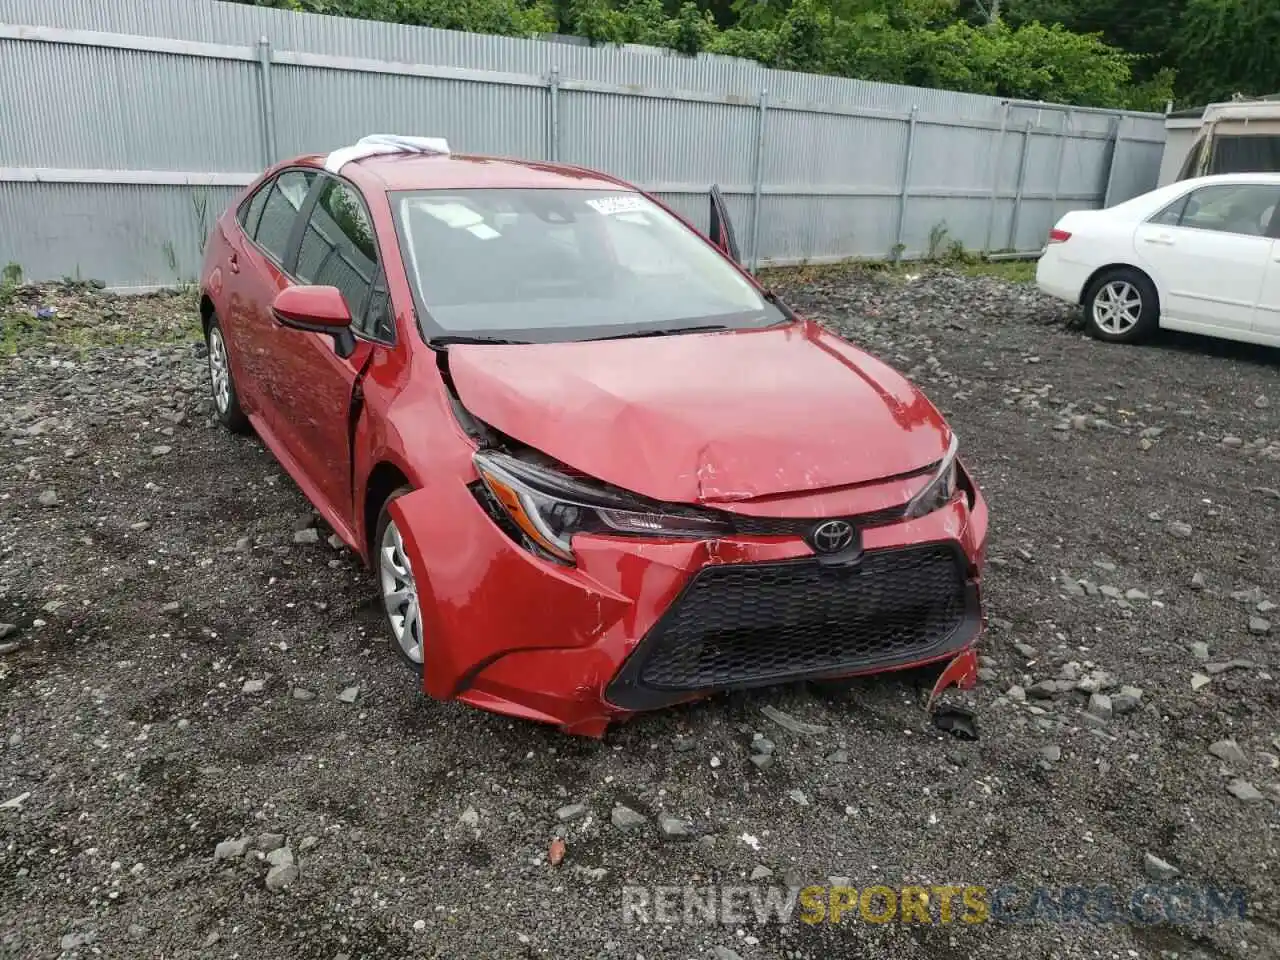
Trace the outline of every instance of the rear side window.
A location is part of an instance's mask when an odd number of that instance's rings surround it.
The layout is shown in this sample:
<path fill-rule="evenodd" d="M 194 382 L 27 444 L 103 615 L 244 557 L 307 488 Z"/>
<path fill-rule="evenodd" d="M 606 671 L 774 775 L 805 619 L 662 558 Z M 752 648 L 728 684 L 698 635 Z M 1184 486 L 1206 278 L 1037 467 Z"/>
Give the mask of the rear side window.
<path fill-rule="evenodd" d="M 358 326 L 362 327 L 379 268 L 378 254 L 371 220 L 362 200 L 354 188 L 338 180 L 326 179 L 304 231 L 295 272 L 302 283 L 334 286 L 341 291 Z"/>
<path fill-rule="evenodd" d="M 1219 136 L 1215 138 L 1209 172 L 1213 174 L 1228 173 L 1280 172 L 1280 135 L 1252 135 L 1248 136 Z"/>
<path fill-rule="evenodd" d="M 252 235 L 256 243 L 278 263 L 283 264 L 287 247 L 301 207 L 317 175 L 313 172 L 293 170 L 281 173 L 269 187 L 262 190 L 267 194 L 256 229 Z"/>
<path fill-rule="evenodd" d="M 1152 218 L 1150 222 L 1160 225 L 1173 226 L 1179 225 L 1190 196 L 1189 192 L 1167 206 Z"/>

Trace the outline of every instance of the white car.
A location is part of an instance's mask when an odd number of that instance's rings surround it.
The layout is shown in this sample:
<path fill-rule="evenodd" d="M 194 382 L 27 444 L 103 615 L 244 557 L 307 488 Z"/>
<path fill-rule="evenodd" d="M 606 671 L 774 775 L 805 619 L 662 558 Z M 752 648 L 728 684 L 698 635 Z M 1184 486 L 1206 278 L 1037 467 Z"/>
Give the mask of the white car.
<path fill-rule="evenodd" d="M 1280 174 L 1257 173 L 1210 176 L 1181 181 L 1103 210 L 1074 211 L 1059 219 L 1036 268 L 1041 291 L 1082 306 L 1089 332 L 1106 342 L 1137 342 L 1160 327 L 1280 347 L 1280 215 L 1273 216 L 1280 202 Z"/>

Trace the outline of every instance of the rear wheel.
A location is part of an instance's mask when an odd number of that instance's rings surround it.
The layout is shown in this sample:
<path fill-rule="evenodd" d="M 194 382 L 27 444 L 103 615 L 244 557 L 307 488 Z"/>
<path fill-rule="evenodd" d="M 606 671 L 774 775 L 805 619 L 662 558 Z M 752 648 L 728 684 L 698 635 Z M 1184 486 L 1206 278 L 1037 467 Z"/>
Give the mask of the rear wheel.
<path fill-rule="evenodd" d="M 412 490 L 404 485 L 392 492 L 381 508 L 375 535 L 377 575 L 385 613 L 397 654 L 408 666 L 420 672 L 423 668 L 425 639 L 417 581 L 404 545 L 403 537 L 388 509 L 394 500 Z"/>
<path fill-rule="evenodd" d="M 1096 279 L 1085 296 L 1083 306 L 1087 328 L 1093 336 L 1104 341 L 1120 343 L 1136 343 L 1146 338 L 1158 328 L 1159 320 L 1158 298 L 1154 286 L 1148 277 L 1138 271 L 1126 268 L 1118 268 L 1104 273 Z"/>
<path fill-rule="evenodd" d="M 209 321 L 206 338 L 211 391 L 216 415 L 225 427 L 234 433 L 245 433 L 249 428 L 250 424 L 240 405 L 231 369 L 226 342 L 217 317 L 213 315 Z"/>

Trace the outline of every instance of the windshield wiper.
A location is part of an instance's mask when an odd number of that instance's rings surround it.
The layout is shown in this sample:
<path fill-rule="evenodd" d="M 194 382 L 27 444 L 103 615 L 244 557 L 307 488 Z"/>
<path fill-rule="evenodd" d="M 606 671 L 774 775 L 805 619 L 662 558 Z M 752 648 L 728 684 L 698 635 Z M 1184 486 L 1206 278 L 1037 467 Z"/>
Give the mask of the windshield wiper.
<path fill-rule="evenodd" d="M 700 325 L 696 326 L 674 327 L 642 330 L 625 333 L 592 338 L 592 340 L 608 340 L 663 336 L 705 332 L 723 331 L 730 328 L 721 325 Z"/>
<path fill-rule="evenodd" d="M 480 336 L 458 335 L 444 335 L 428 338 L 428 346 L 434 347 L 454 345 L 510 345 L 529 344 L 527 341 Z"/>

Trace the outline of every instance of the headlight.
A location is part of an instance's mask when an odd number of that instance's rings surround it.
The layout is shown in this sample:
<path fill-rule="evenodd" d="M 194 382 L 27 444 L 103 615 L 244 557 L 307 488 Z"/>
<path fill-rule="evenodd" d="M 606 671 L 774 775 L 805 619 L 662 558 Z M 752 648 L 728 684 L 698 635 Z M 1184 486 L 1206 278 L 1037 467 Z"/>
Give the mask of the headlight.
<path fill-rule="evenodd" d="M 473 457 L 475 465 L 494 503 L 532 547 L 560 562 L 573 563 L 572 536 L 582 532 L 646 536 L 656 538 L 709 538 L 730 533 L 729 523 L 698 511 L 652 503 L 613 489 L 572 478 L 556 470 L 502 453 L 479 451 Z"/>
<path fill-rule="evenodd" d="M 947 505 L 955 495 L 958 479 L 957 457 L 958 453 L 958 438 L 953 434 L 946 454 L 939 463 L 928 485 L 909 502 L 904 512 L 904 519 L 913 519 L 924 516 Z"/>

